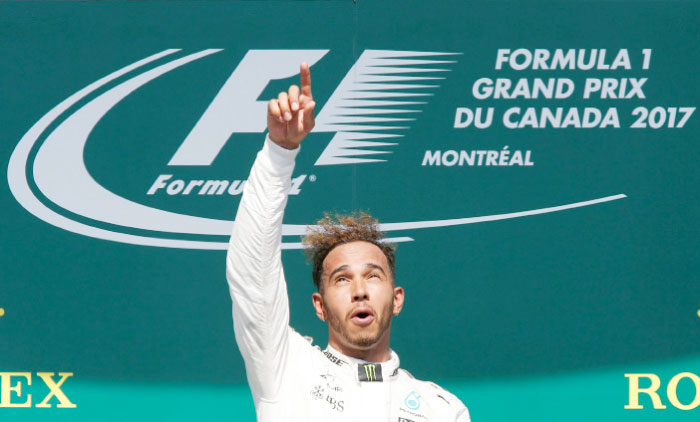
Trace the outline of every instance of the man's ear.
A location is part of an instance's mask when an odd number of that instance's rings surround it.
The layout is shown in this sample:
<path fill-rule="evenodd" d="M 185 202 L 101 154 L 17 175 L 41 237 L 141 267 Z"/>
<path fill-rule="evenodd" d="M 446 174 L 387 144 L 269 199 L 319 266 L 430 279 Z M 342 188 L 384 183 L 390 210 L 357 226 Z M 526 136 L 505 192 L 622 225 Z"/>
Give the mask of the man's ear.
<path fill-rule="evenodd" d="M 322 321 L 327 321 L 327 317 L 322 295 L 318 292 L 312 293 L 312 302 L 316 312 L 317 317 Z"/>
<path fill-rule="evenodd" d="M 401 287 L 395 287 L 394 290 L 394 296 L 393 315 L 399 315 L 399 314 L 402 309 L 404 302 L 404 297 L 405 293 L 403 288 Z"/>

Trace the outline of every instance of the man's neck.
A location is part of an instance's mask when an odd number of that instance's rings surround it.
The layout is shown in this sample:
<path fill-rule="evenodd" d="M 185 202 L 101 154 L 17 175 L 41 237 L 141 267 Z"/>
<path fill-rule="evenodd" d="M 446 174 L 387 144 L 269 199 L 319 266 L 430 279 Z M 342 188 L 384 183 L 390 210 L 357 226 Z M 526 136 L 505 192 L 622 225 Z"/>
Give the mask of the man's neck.
<path fill-rule="evenodd" d="M 342 354 L 346 356 L 366 361 L 379 363 L 389 361 L 391 357 L 391 353 L 388 344 L 384 345 L 377 344 L 373 347 L 367 348 L 356 348 L 349 346 L 342 345 L 335 341 L 329 339 L 329 345 Z"/>

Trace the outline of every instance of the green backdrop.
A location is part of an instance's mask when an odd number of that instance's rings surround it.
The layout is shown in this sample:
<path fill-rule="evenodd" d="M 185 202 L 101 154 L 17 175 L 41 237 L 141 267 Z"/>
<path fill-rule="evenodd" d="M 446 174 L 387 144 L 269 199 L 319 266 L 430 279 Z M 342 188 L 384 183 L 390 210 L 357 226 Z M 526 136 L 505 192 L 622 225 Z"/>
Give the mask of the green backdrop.
<path fill-rule="evenodd" d="M 700 287 L 698 173 L 698 31 L 700 4 L 693 1 L 442 2 L 345 0 L 337 1 L 0 2 L 0 150 L 8 181 L 0 186 L 3 220 L 0 272 L 0 372 L 33 373 L 32 384 L 13 376 L 10 402 L 38 404 L 49 391 L 36 372 L 73 372 L 60 388 L 77 408 L 60 408 L 54 396 L 50 408 L 0 408 L 0 420 L 254 420 L 254 410 L 233 332 L 224 268 L 226 234 L 240 198 L 234 189 L 201 191 L 205 181 L 226 180 L 230 187 L 244 180 L 264 137 L 265 102 L 299 78 L 280 64 L 310 61 L 318 125 L 305 141 L 294 174 L 300 180 L 287 208 L 283 258 L 289 286 L 292 326 L 325 347 L 327 332 L 311 310 L 311 273 L 298 247 L 300 226 L 313 223 L 325 211 L 369 210 L 398 241 L 397 280 L 407 291 L 406 307 L 394 325 L 392 346 L 417 378 L 434 380 L 462 398 L 476 421 L 537 420 L 697 420 L 700 409 L 679 410 L 667 399 L 666 384 L 678 373 L 700 374 Z M 661 380 L 660 396 L 667 409 L 653 409 L 648 395 L 640 395 L 641 410 L 628 410 L 628 373 L 655 373 Z M 568 80 L 575 89 L 567 98 L 527 98 L 537 78 L 544 84 Z M 489 127 L 458 127 L 461 108 L 494 110 Z M 576 128 L 586 109 L 616 112 L 620 124 Z M 502 87 L 500 97 L 479 99 L 474 85 L 482 77 Z M 700 392 L 688 377 L 677 386 L 678 401 L 689 405 Z M 129 204 L 130 208 L 116 207 L 88 188 L 90 182 Z M 583 98 L 587 79 L 616 86 L 603 99 L 600 89 Z M 560 108 L 563 120 L 538 127 L 541 114 Z M 178 164 L 171 161 L 190 135 L 193 150 Z M 203 181 L 186 195 L 175 182 Z M 194 162 L 219 140 L 209 162 Z M 558 52 L 582 61 L 552 61 Z M 526 62 L 539 54 L 547 69 Z M 155 183 L 162 175 L 171 175 L 160 189 Z M 523 80 L 519 92 L 505 86 Z M 530 159 L 517 165 L 516 151 Z M 530 107 L 537 123 L 524 117 Z M 593 53 L 595 66 L 584 70 Z"/>

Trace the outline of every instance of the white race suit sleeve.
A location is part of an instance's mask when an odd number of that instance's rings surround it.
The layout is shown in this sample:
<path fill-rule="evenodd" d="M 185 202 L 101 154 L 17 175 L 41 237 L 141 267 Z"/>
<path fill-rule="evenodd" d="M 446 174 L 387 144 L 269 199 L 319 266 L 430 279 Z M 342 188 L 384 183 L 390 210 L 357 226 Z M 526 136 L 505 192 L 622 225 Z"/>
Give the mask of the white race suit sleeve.
<path fill-rule="evenodd" d="M 281 232 L 283 216 L 295 161 L 299 148 L 288 150 L 272 142 L 267 136 L 262 150 L 258 153 L 245 186 L 234 223 L 227 256 L 226 274 L 233 305 L 233 317 L 236 342 L 244 359 L 248 381 L 257 408 L 261 400 L 273 402 L 277 397 L 288 354 L 290 333 L 288 297 L 281 259 Z"/>

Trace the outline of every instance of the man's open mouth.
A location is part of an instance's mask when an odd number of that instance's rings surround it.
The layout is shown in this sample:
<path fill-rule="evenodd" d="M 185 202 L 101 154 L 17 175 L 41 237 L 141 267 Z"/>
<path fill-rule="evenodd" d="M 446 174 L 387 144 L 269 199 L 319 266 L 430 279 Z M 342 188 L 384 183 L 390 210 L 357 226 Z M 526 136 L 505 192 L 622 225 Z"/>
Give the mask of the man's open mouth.
<path fill-rule="evenodd" d="M 352 314 L 350 319 L 357 325 L 362 326 L 366 326 L 372 323 L 374 319 L 374 314 L 371 309 L 367 308 L 362 308 L 355 310 Z"/>

